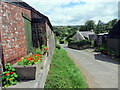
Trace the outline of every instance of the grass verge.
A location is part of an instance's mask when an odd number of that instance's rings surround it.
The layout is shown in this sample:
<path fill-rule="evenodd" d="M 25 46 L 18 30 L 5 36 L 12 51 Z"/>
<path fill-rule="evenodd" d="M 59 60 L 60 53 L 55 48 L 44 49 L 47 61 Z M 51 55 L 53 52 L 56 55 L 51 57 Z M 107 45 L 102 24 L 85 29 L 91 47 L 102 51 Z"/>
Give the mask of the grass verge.
<path fill-rule="evenodd" d="M 83 75 L 77 67 L 73 62 L 67 55 L 67 52 L 66 51 L 62 49 L 57 49 L 56 47 L 55 52 L 53 56 L 51 64 L 49 73 L 45 84 L 45 88 L 88 88 L 88 85 L 86 83 Z"/>

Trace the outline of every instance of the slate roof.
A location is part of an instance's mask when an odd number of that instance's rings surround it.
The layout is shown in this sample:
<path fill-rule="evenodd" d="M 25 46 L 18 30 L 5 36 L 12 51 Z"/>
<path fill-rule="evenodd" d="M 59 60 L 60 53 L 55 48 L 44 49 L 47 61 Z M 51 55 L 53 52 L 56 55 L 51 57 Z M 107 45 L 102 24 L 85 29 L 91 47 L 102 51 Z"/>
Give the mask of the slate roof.
<path fill-rule="evenodd" d="M 53 30 L 51 23 L 48 17 L 39 12 L 41 13 L 25 2 L 22 1 L 22 0 L 2 0 L 3 2 L 9 3 L 9 4 L 12 4 L 22 8 L 21 7 L 30 10 L 38 14 L 41 18 L 37 18 L 37 19 L 32 18 L 33 21 L 32 22 L 34 23 L 35 22 L 35 23 L 38 23 L 39 22 L 39 23 L 42 23 L 42 22 L 47 22 L 50 27 L 52 31 Z M 37 19 L 39 19 L 37 20 Z M 36 21 L 35 20 L 36 20 Z"/>
<path fill-rule="evenodd" d="M 73 36 L 74 39 L 78 41 L 83 40 L 85 40 L 85 37 L 89 39 L 90 39 L 90 35 L 95 35 L 95 33 L 90 31 L 79 31 L 78 29 L 77 33 Z"/>
<path fill-rule="evenodd" d="M 85 37 L 89 38 L 89 35 L 96 34 L 94 32 L 88 31 L 79 31 L 79 34 L 80 32 L 82 36 Z"/>

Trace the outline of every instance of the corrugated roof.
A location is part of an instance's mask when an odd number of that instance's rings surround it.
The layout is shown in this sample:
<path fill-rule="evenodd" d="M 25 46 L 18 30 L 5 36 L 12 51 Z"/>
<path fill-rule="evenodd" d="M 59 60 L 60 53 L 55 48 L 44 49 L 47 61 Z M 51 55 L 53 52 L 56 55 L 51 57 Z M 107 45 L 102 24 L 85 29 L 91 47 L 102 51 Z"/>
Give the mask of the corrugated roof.
<path fill-rule="evenodd" d="M 96 34 L 99 35 L 104 35 L 109 33 L 98 33 L 100 34 Z"/>

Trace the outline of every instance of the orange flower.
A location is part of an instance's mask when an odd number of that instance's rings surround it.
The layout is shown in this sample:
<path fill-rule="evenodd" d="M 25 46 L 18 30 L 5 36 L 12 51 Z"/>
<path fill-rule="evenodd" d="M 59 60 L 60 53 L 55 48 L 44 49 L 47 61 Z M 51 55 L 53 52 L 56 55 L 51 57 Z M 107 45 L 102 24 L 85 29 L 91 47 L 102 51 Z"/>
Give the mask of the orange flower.
<path fill-rule="evenodd" d="M 7 76 L 11 74 L 7 73 L 5 75 Z"/>
<path fill-rule="evenodd" d="M 40 54 L 36 54 L 36 56 L 42 56 Z"/>
<path fill-rule="evenodd" d="M 34 64 L 36 61 L 37 60 L 34 60 Z"/>
<path fill-rule="evenodd" d="M 48 50 L 48 46 L 47 48 L 44 50 Z"/>
<path fill-rule="evenodd" d="M 29 60 L 27 61 L 33 60 L 32 57 L 30 57 L 25 59 Z"/>
<path fill-rule="evenodd" d="M 6 47 L 6 45 L 2 45 L 2 47 Z"/>

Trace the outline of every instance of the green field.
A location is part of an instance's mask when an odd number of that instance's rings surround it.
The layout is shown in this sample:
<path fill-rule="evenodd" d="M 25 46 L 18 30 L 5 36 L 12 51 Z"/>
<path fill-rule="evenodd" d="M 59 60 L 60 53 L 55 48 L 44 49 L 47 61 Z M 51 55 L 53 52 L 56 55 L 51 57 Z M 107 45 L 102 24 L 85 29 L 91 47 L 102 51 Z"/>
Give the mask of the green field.
<path fill-rule="evenodd" d="M 50 70 L 46 81 L 45 88 L 88 88 L 88 86 L 85 81 L 83 74 L 81 73 L 79 69 L 67 55 L 67 52 L 66 51 L 62 49 L 57 49 L 56 47 L 55 52 L 53 56 L 52 61 L 50 66 Z"/>

